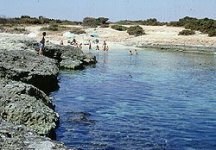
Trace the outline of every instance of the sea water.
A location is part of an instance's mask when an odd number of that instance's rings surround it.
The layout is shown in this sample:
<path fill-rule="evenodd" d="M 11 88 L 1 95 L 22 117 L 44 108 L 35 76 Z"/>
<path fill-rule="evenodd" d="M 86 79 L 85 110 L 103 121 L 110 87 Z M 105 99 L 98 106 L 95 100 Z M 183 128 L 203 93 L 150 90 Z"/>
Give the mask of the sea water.
<path fill-rule="evenodd" d="M 60 125 L 56 132 L 58 141 L 64 142 L 68 146 L 88 150 L 144 150 L 167 149 L 192 150 L 196 149 L 205 150 L 216 149 L 216 55 L 204 55 L 143 49 L 138 51 L 139 54 L 129 55 L 128 50 L 120 50 L 116 49 L 108 52 L 98 51 L 92 51 L 97 56 L 98 64 L 81 71 L 61 71 L 59 78 L 60 89 L 52 94 L 56 106 L 56 110 L 60 115 Z"/>

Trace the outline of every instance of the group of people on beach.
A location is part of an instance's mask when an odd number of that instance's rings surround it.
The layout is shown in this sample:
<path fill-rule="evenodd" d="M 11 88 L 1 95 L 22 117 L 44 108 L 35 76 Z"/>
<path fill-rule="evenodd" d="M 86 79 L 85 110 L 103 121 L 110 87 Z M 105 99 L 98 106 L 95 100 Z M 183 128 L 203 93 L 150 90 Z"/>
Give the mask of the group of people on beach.
<path fill-rule="evenodd" d="M 102 47 L 103 52 L 104 51 L 108 51 L 109 49 L 108 45 L 107 45 L 106 41 L 104 41 Z M 100 42 L 96 43 L 97 45 L 96 46 L 96 50 L 100 50 L 99 44 L 98 46 L 99 43 Z"/>
<path fill-rule="evenodd" d="M 42 38 L 39 43 L 39 52 L 38 50 L 39 55 L 43 55 L 45 46 L 46 39 L 45 41 L 46 32 L 43 32 L 42 34 Z M 109 50 L 109 46 L 108 46 L 106 41 L 103 41 L 102 49 L 100 49 L 99 42 L 99 41 L 97 38 L 96 40 L 92 42 L 95 44 L 96 44 L 96 49 L 94 50 L 100 50 L 107 51 Z M 69 44 L 75 47 L 82 49 L 83 44 L 82 43 L 78 44 L 77 40 L 75 38 L 71 41 L 68 41 Z M 90 39 L 89 42 L 86 44 L 83 45 L 88 45 L 88 49 L 91 50 L 92 50 L 92 44 Z M 64 45 L 63 40 L 61 40 L 60 43 L 60 45 Z M 130 51 L 130 52 L 132 56 L 132 51 Z"/>
<path fill-rule="evenodd" d="M 73 39 L 73 41 L 68 43 L 70 43 L 70 45 L 80 48 L 81 50 L 83 45 L 82 43 L 78 44 L 76 40 L 77 39 Z M 109 49 L 108 45 L 107 45 L 106 41 L 104 41 L 102 46 L 102 50 L 104 51 L 108 51 Z M 93 40 L 93 44 L 96 44 L 96 46 L 95 50 L 100 50 L 99 41 L 97 38 L 94 42 Z M 93 48 L 92 47 L 92 43 L 90 39 L 88 42 L 89 43 L 83 44 L 88 46 L 88 50 L 92 50 Z"/>
<path fill-rule="evenodd" d="M 136 48 L 134 51 L 130 50 L 129 53 L 129 55 L 138 55 L 138 52 Z"/>
<path fill-rule="evenodd" d="M 43 55 L 44 51 L 45 44 L 45 40 L 46 32 L 43 32 L 42 34 L 42 38 L 40 42 L 39 43 L 39 55 Z M 82 43 L 78 44 L 76 40 L 76 39 L 71 40 L 73 41 L 69 41 L 67 42 L 71 45 L 79 48 L 82 49 Z M 108 51 L 109 49 L 108 45 L 107 45 L 106 41 L 104 41 L 102 46 L 102 50 L 104 51 Z M 137 49 L 133 50 L 135 51 L 129 50 L 129 55 L 138 55 Z M 100 50 L 99 44 L 99 40 L 97 38 L 94 42 L 96 45 L 96 50 Z M 88 45 L 88 49 L 91 50 L 92 50 L 92 44 L 90 39 L 88 43 L 89 44 L 84 44 L 87 45 Z M 63 41 L 61 39 L 60 45 L 64 45 Z"/>

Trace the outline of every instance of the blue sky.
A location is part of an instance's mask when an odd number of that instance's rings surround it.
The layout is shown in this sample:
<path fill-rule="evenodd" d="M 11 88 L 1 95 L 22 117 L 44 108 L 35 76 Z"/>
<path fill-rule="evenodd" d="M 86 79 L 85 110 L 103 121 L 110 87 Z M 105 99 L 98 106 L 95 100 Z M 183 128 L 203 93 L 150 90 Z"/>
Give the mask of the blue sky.
<path fill-rule="evenodd" d="M 43 16 L 51 18 L 74 20 L 81 21 L 85 16 L 98 17 L 102 16 L 110 18 L 111 21 L 123 20 L 125 19 L 136 20 L 141 19 L 156 18 L 161 21 L 173 21 L 177 20 L 186 16 L 190 16 L 200 18 L 206 17 L 216 19 L 216 0 L 0 0 L 0 16 L 17 17 L 23 15 L 27 15 L 37 17 L 42 15 Z"/>

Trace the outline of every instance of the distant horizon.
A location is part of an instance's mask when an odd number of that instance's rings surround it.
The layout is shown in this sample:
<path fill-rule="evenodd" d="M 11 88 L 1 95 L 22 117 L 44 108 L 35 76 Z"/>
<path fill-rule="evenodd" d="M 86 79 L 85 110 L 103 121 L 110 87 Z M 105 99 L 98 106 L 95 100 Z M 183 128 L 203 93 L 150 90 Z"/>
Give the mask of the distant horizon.
<path fill-rule="evenodd" d="M 63 0 L 59 1 L 55 0 L 44 0 L 46 1 L 38 0 L 22 0 L 18 2 L 17 0 L 0 0 L 0 15 L 3 15 L 7 17 L 15 17 L 23 15 L 26 15 L 34 17 L 43 16 L 50 18 L 57 19 L 66 20 L 81 21 L 85 17 L 92 17 L 97 18 L 101 16 L 108 17 L 110 21 L 115 22 L 121 20 L 145 20 L 151 18 L 156 18 L 158 21 L 163 22 L 177 21 L 179 19 L 188 16 L 198 18 L 209 18 L 216 19 L 216 0 L 207 0 L 203 1 L 199 0 L 183 0 L 179 1 L 169 0 L 114 0 L 105 1 L 99 0 Z"/>
<path fill-rule="evenodd" d="M 134 20 L 124 19 L 123 19 L 115 21 L 110 20 L 110 17 L 109 20 L 111 22 L 115 22 L 127 20 L 128 21 L 137 21 L 151 19 L 157 19 L 157 21 L 161 22 L 165 22 L 180 21 L 178 20 L 186 17 L 190 17 L 198 19 L 202 19 L 206 18 L 216 20 L 215 18 L 211 18 L 207 17 L 200 18 L 191 16 L 185 16 L 176 20 L 168 21 L 161 21 L 156 18 L 139 19 Z M 81 20 L 71 20 L 67 19 L 55 18 L 51 18 L 46 16 L 42 16 L 45 18 L 58 20 L 62 20 L 63 22 L 63 20 L 78 22 L 82 22 L 84 18 L 88 17 L 97 18 L 102 17 L 107 18 L 109 17 L 103 16 L 96 17 L 88 16 L 85 17 Z M 16 16 L 8 17 L 10 16 L 2 15 L 0 13 L 0 17 L 8 19 L 17 18 L 21 18 L 21 16 L 28 16 L 32 18 L 38 18 L 42 15 L 36 16 L 31 16 L 27 15 L 23 14 L 25 15 Z"/>

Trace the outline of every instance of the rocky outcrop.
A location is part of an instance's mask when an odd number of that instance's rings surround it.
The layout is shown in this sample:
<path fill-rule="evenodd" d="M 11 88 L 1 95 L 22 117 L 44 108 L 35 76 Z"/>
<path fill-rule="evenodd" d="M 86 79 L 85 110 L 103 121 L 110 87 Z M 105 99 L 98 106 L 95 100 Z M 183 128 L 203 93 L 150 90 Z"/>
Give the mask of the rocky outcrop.
<path fill-rule="evenodd" d="M 25 127 L 21 125 L 15 125 L 11 123 L 6 122 L 1 119 L 0 120 L 0 149 L 3 150 L 25 150 L 29 149 L 40 150 L 70 150 L 67 148 L 61 143 L 53 141 L 46 137 L 39 136 L 35 133 Z M 72 150 L 76 150 L 74 149 L 69 149 Z"/>
<path fill-rule="evenodd" d="M 57 59 L 60 63 L 59 65 L 61 69 L 72 69 L 74 70 L 79 69 L 83 69 L 87 65 L 95 64 L 97 61 L 96 62 L 96 57 L 91 54 L 85 54 L 78 48 L 70 46 L 64 46 L 52 44 L 48 44 L 50 45 L 47 45 L 44 53 L 46 57 L 47 56 L 48 57 Z"/>
<path fill-rule="evenodd" d="M 20 82 L 1 79 L 0 80 L 0 90 L 1 88 L 0 95 L 0 117 L 7 121 L 14 122 L 12 123 L 18 124 L 22 124 L 38 133 L 39 134 L 44 135 L 48 135 L 52 134 L 52 131 L 56 128 L 58 120 L 58 114 L 54 112 L 53 108 L 54 108 L 52 102 L 48 96 L 43 92 L 31 85 Z"/>
<path fill-rule="evenodd" d="M 35 43 L 38 43 L 33 39 L 23 35 L 17 34 L 0 33 L 0 49 L 4 51 L 17 50 L 23 50 L 34 51 L 35 46 L 34 48 Z"/>
<path fill-rule="evenodd" d="M 20 50 L 14 50 L 6 51 L 0 50 L 0 77 L 18 81 L 21 81 L 26 83 L 31 84 L 46 92 L 49 92 L 54 90 L 58 88 L 57 76 L 59 71 L 56 60 L 47 58 L 43 56 L 39 56 L 35 53 L 30 51 Z"/>
<path fill-rule="evenodd" d="M 84 54 L 80 49 L 69 46 L 62 46 L 51 44 L 47 46 L 43 56 L 38 55 L 35 49 L 37 49 L 37 42 L 24 36 L 4 34 L 0 33 L 0 149 L 10 150 L 17 149 L 44 149 L 48 150 L 55 149 L 66 149 L 63 145 L 52 141 L 48 138 L 39 136 L 36 134 L 51 136 L 58 123 L 59 116 L 54 110 L 54 106 L 50 98 L 46 94 L 58 88 L 58 81 L 57 79 L 59 68 L 74 69 L 83 69 L 85 65 L 96 64 L 96 58 L 90 54 Z M 81 115 L 81 122 L 93 123 L 91 121 Z"/>

